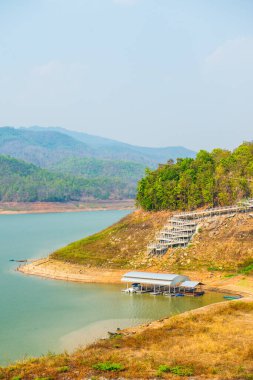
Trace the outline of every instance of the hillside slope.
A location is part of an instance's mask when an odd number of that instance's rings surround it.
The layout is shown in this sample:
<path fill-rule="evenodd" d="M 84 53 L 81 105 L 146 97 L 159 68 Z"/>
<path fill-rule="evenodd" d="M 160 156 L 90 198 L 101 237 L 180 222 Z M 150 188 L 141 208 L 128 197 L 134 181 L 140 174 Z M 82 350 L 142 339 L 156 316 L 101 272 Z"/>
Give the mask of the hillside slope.
<path fill-rule="evenodd" d="M 147 244 L 152 241 L 156 233 L 164 224 L 170 213 L 166 212 L 151 213 L 139 210 L 127 216 L 117 223 L 103 231 L 62 248 L 52 254 L 51 258 L 84 265 L 99 266 L 106 268 L 129 268 L 148 269 L 172 272 L 187 270 L 216 270 L 234 272 L 242 270 L 253 263 L 253 217 L 248 214 L 239 214 L 232 217 L 224 216 L 207 220 L 200 225 L 199 231 L 194 237 L 191 244 L 186 248 L 171 249 L 162 257 L 147 256 Z"/>
<path fill-rule="evenodd" d="M 54 173 L 25 162 L 8 156 L 0 155 L 0 202 L 6 202 L 10 201 L 19 202 L 33 202 L 37 201 L 48 202 L 61 202 L 82 200 L 89 199 L 112 199 L 133 198 L 135 193 L 135 184 L 124 178 L 121 180 L 115 177 L 105 177 L 85 178 L 69 176 L 62 174 Z"/>
<path fill-rule="evenodd" d="M 51 170 L 60 173 L 83 177 L 86 178 L 97 178 L 101 177 L 108 178 L 116 178 L 120 180 L 134 184 L 136 186 L 137 181 L 144 175 L 145 171 L 145 166 L 146 165 L 129 161 L 111 160 L 91 158 L 79 158 L 72 157 L 65 159 L 58 163 L 53 165 Z"/>
<path fill-rule="evenodd" d="M 105 230 L 71 244 L 66 247 L 60 249 L 51 255 L 51 258 L 84 265 L 105 267 L 106 268 L 130 268 L 138 264 L 143 257 L 143 267 L 147 266 L 146 246 L 150 239 L 153 239 L 156 230 L 157 232 L 165 222 L 169 214 L 164 212 L 153 214 L 141 211 L 136 211 L 122 219 Z"/>
<path fill-rule="evenodd" d="M 166 220 L 171 214 L 167 212 L 146 212 L 138 210 L 107 229 L 96 234 L 78 241 L 58 250 L 52 254 L 51 258 L 84 265 L 107 268 L 132 268 L 174 272 L 188 270 L 216 270 L 232 272 L 240 271 L 253 264 L 253 217 L 249 214 L 239 214 L 232 217 L 224 216 L 207 220 L 200 225 L 199 232 L 195 235 L 191 244 L 186 248 L 171 249 L 163 257 L 152 257 L 147 255 L 147 244 L 152 241 L 157 231 L 162 228 Z"/>

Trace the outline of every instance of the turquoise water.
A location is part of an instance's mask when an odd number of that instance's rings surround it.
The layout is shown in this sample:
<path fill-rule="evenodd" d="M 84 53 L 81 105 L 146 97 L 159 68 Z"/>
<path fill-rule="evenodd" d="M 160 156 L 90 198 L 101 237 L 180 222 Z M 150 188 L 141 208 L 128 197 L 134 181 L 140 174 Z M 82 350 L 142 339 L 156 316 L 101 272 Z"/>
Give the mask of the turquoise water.
<path fill-rule="evenodd" d="M 44 257 L 54 250 L 70 242 L 100 230 L 115 222 L 128 213 L 128 211 L 95 211 L 91 212 L 18 215 L 0 215 L 0 364 L 5 364 L 11 361 L 29 356 L 36 356 L 50 352 L 70 351 L 82 344 L 88 343 L 99 337 L 107 336 L 107 331 L 112 331 L 119 327 L 121 328 L 156 319 L 188 310 L 222 300 L 222 295 L 211 293 L 201 298 L 181 298 L 153 297 L 149 295 L 128 295 L 120 292 L 122 286 L 118 285 L 80 284 L 45 279 L 24 275 L 15 271 L 16 265 L 8 260 L 13 259 L 23 259 Z"/>

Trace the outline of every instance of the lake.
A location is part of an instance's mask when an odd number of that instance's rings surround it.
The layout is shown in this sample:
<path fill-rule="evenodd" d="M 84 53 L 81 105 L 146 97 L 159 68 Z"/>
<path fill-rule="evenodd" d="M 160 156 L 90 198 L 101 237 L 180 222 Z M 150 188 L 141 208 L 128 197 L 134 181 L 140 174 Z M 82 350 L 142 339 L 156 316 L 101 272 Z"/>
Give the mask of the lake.
<path fill-rule="evenodd" d="M 123 328 L 203 306 L 207 304 L 223 300 L 222 294 L 208 293 L 203 297 L 197 298 L 185 297 L 179 298 L 145 295 L 127 295 L 119 291 L 125 286 L 117 285 L 82 284 L 51 280 L 27 276 L 15 271 L 17 264 L 9 261 L 11 259 L 25 259 L 45 257 L 52 251 L 73 241 L 96 232 L 110 225 L 129 213 L 129 211 L 93 211 L 91 212 L 39 214 L 13 215 L 0 215 L 0 297 L 1 301 L 0 314 L 0 364 L 6 364 L 11 361 L 29 356 L 36 356 L 52 352 L 71 351 L 80 345 L 89 343 L 100 337 L 107 337 L 107 331 L 113 331 L 118 327 Z"/>

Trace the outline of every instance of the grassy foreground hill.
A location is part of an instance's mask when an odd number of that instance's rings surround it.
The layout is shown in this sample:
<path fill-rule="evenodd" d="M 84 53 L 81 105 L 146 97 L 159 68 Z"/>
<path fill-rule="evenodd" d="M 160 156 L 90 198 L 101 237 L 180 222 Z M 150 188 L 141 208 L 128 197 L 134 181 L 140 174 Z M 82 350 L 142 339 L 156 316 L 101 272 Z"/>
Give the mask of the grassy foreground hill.
<path fill-rule="evenodd" d="M 138 327 L 120 332 L 111 339 L 101 340 L 85 349 L 79 349 L 74 354 L 50 355 L 24 361 L 5 368 L 0 368 L 0 378 L 7 380 L 36 380 L 105 379 L 185 379 L 200 380 L 204 379 L 225 380 L 253 380 L 253 351 L 252 347 L 253 335 L 253 300 L 242 300 L 212 305 L 167 319 L 161 320 L 142 327 Z"/>
<path fill-rule="evenodd" d="M 236 272 L 253 269 L 253 217 L 248 214 L 239 214 L 232 217 L 223 216 L 218 218 L 208 219 L 200 225 L 199 232 L 195 235 L 191 244 L 186 248 L 170 249 L 163 257 L 152 257 L 147 255 L 147 244 L 154 239 L 155 234 L 164 224 L 171 213 L 167 212 L 147 212 L 138 210 L 122 219 L 107 229 L 62 248 L 53 253 L 50 257 L 54 259 L 89 266 L 108 268 L 133 268 L 166 271 L 200 270 Z"/>

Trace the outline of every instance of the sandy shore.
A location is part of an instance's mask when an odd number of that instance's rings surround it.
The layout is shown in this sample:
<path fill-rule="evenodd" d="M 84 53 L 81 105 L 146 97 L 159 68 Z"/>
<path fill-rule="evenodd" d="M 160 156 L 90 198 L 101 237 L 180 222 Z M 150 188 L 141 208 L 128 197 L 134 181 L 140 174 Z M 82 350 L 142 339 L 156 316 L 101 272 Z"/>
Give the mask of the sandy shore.
<path fill-rule="evenodd" d="M 44 213 L 52 213 L 73 212 L 92 211 L 115 210 L 132 210 L 135 208 L 135 204 L 134 200 L 128 199 L 124 200 L 117 200 L 86 202 L 71 202 L 67 203 L 55 202 L 0 202 L 0 215 L 21 214 Z"/>
<path fill-rule="evenodd" d="M 34 275 L 46 278 L 83 283 L 96 283 L 119 284 L 121 283 L 121 277 L 127 270 L 86 267 L 76 264 L 72 264 L 48 258 L 44 258 L 32 262 L 25 265 L 21 265 L 17 270 L 27 275 Z M 240 275 L 229 278 L 224 277 L 221 273 L 211 273 L 207 271 L 188 271 L 183 273 L 188 276 L 193 280 L 197 280 L 203 282 L 207 290 L 219 291 L 221 292 L 235 294 L 240 294 L 246 297 L 250 297 L 253 296 L 253 277 Z"/>
<path fill-rule="evenodd" d="M 47 258 L 45 259 L 41 259 L 25 265 L 21 265 L 17 270 L 27 275 L 34 275 L 46 278 L 68 281 L 84 283 L 98 283 L 119 284 L 122 276 L 127 270 L 106 269 L 100 268 L 90 268 L 79 265 L 67 263 Z"/>

